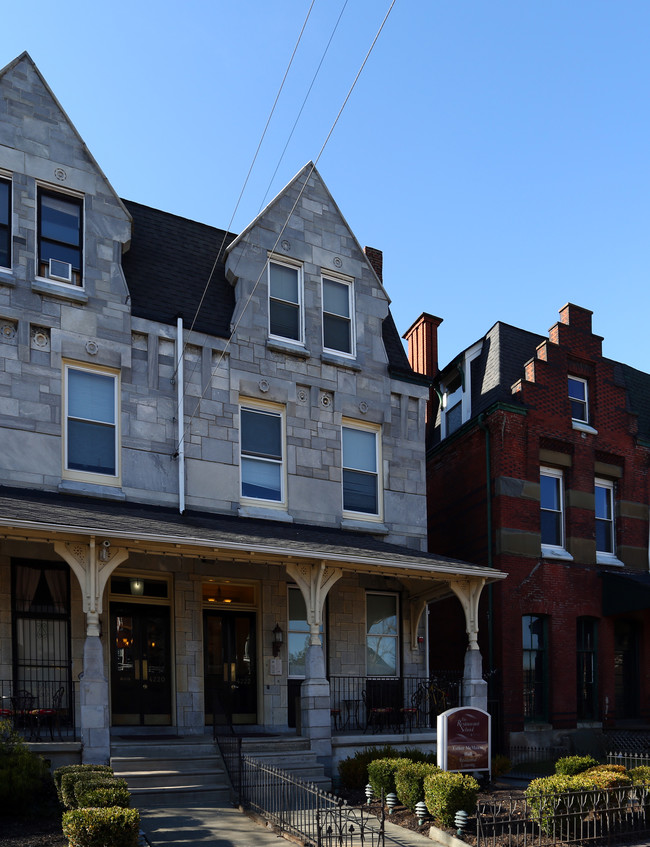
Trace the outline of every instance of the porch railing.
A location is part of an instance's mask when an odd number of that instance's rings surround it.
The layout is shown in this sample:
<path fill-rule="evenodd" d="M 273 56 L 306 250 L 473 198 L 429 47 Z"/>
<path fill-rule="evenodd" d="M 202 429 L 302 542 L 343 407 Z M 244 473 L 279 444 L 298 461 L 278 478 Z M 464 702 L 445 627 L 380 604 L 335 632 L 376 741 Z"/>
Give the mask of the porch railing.
<path fill-rule="evenodd" d="M 0 719 L 10 722 L 13 728 L 27 741 L 36 742 L 77 740 L 78 736 L 76 722 L 77 685 L 70 681 L 23 678 L 17 683 L 11 680 L 0 680 Z"/>
<path fill-rule="evenodd" d="M 435 729 L 437 716 L 445 710 L 461 705 L 462 695 L 462 672 L 441 672 L 434 676 L 427 677 L 405 676 L 398 677 L 330 676 L 330 691 L 331 711 L 334 731 L 342 732 L 367 731 L 377 732 L 386 731 L 400 732 L 421 729 Z"/>

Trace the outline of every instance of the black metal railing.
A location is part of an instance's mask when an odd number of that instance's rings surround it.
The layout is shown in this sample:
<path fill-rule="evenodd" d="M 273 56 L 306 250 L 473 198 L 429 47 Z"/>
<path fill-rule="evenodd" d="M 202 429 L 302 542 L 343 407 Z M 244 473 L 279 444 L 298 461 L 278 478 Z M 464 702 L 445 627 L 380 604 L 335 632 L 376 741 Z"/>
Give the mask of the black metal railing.
<path fill-rule="evenodd" d="M 607 764 L 623 765 L 628 770 L 643 766 L 644 767 L 650 767 L 650 754 L 645 753 L 618 751 L 619 752 L 612 751 L 607 754 Z"/>
<path fill-rule="evenodd" d="M 577 844 L 609 845 L 619 843 L 638 843 L 641 837 L 645 841 L 650 830 L 650 785 L 635 785 L 592 791 L 581 791 L 547 794 L 537 801 L 524 797 L 506 797 L 495 801 L 479 802 L 476 811 L 476 846 L 481 847 L 527 847 L 563 844 Z"/>
<path fill-rule="evenodd" d="M 554 764 L 559 759 L 567 756 L 571 753 L 566 746 L 536 747 L 510 745 L 508 756 L 512 766 L 519 776 L 533 777 L 554 774 Z"/>
<path fill-rule="evenodd" d="M 384 845 L 384 814 L 379 818 L 369 815 L 361 808 L 350 807 L 342 799 L 273 766 L 243 755 L 241 762 L 242 782 L 242 805 L 263 817 L 282 833 L 299 838 L 304 844 L 316 847 L 354 847 L 359 844 L 377 847 Z"/>
<path fill-rule="evenodd" d="M 78 738 L 76 722 L 77 687 L 70 680 L 34 678 L 22 678 L 17 682 L 10 680 L 0 680 L 0 719 L 10 722 L 13 728 L 27 741 L 38 742 L 74 740 Z"/>
<path fill-rule="evenodd" d="M 462 672 L 442 672 L 434 676 L 426 677 L 404 676 L 396 677 L 330 676 L 330 705 L 334 732 L 374 731 L 399 732 L 421 729 L 435 729 L 437 716 L 444 711 L 462 704 Z"/>

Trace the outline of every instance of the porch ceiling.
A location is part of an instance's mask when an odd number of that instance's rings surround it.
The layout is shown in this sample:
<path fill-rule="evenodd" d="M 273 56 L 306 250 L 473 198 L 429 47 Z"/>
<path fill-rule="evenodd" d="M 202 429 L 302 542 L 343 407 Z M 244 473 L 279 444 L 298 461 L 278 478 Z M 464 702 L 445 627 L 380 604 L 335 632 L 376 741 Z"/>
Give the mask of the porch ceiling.
<path fill-rule="evenodd" d="M 131 503 L 110 501 L 0 486 L 0 538 L 46 542 L 84 540 L 92 536 L 132 551 L 265 562 L 312 561 L 330 563 L 347 571 L 368 572 L 446 582 L 461 577 L 492 582 L 505 578 L 504 572 L 383 542 L 370 535 L 345 530 L 190 511 L 180 514 L 172 509 Z"/>

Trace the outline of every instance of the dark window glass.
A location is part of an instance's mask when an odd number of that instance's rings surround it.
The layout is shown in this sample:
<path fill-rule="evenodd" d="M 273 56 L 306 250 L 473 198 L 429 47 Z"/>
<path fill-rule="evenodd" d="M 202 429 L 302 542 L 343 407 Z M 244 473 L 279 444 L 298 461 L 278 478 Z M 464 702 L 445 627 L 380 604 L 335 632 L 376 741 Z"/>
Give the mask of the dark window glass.
<path fill-rule="evenodd" d="M 297 269 L 273 263 L 269 264 L 269 286 L 270 334 L 293 340 L 300 340 L 300 312 L 299 273 Z"/>
<path fill-rule="evenodd" d="M 324 347 L 338 351 L 348 353 L 352 353 L 350 307 L 350 286 L 333 280 L 323 279 L 323 327 Z"/>
<path fill-rule="evenodd" d="M 67 469 L 116 476 L 115 377 L 97 373 L 69 368 L 68 373 L 68 392 L 67 403 L 68 409 L 67 432 Z"/>
<path fill-rule="evenodd" d="M 378 514 L 378 486 L 376 433 L 343 426 L 342 435 L 343 461 L 343 506 L 346 511 L 360 512 L 368 514 Z"/>
<path fill-rule="evenodd" d="M 282 419 L 279 413 L 241 408 L 241 462 L 242 496 L 258 499 L 270 500 L 278 502 L 282 500 Z"/>
<path fill-rule="evenodd" d="M 5 267 L 7 268 L 11 266 L 11 185 L 10 181 L 4 179 L 0 179 L 0 267 Z"/>
<path fill-rule="evenodd" d="M 597 620 L 590 618 L 582 617 L 577 619 L 577 717 L 582 720 L 596 720 L 598 716 L 597 667 Z"/>
<path fill-rule="evenodd" d="M 72 265 L 74 283 L 80 284 L 82 259 L 82 204 L 80 200 L 66 196 L 40 191 L 39 196 L 39 275 L 46 277 L 49 273 L 49 259 L 55 259 Z"/>
<path fill-rule="evenodd" d="M 563 547 L 563 527 L 561 478 L 555 476 L 542 474 L 540 476 L 540 488 L 541 510 L 540 518 L 541 530 L 541 543 L 552 546 Z"/>
<path fill-rule="evenodd" d="M 587 385 L 584 380 L 572 377 L 568 377 L 568 387 L 571 409 L 572 419 L 578 421 L 588 423 L 587 391 Z"/>
<path fill-rule="evenodd" d="M 545 721 L 547 717 L 548 684 L 546 619 L 540 616 L 532 615 L 525 615 L 522 619 L 523 669 L 524 699 L 524 719 L 530 721 Z"/>
<path fill-rule="evenodd" d="M 596 484 L 595 489 L 596 545 L 597 552 L 614 553 L 613 492 L 612 487 Z"/>

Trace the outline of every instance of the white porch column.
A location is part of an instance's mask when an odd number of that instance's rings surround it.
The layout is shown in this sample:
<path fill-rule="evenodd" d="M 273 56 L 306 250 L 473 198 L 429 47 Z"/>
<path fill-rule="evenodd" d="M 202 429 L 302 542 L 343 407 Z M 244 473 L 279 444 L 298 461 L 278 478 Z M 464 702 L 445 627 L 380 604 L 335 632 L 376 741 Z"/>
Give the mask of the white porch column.
<path fill-rule="evenodd" d="M 305 678 L 301 686 L 301 719 L 302 733 L 309 738 L 311 747 L 325 767 L 327 772 L 331 769 L 332 745 L 331 739 L 330 686 L 325 674 L 325 659 L 320 631 L 323 620 L 323 612 L 326 596 L 330 589 L 342 575 L 341 569 L 328 567 L 323 563 L 299 565 L 288 563 L 286 572 L 295 580 L 304 597 L 307 613 L 307 619 L 310 629 L 310 642 L 306 657 Z"/>
<path fill-rule="evenodd" d="M 107 544 L 100 545 L 98 554 L 95 538 L 91 537 L 89 544 L 78 542 L 54 542 L 54 548 L 57 554 L 67 562 L 76 576 L 82 590 L 83 610 L 86 615 L 86 637 L 84 645 L 83 670 L 80 676 L 80 726 L 82 742 L 82 762 L 87 763 L 107 763 L 110 755 L 110 726 L 108 682 L 104 669 L 104 654 L 100 631 L 99 617 L 102 612 L 102 599 L 105 587 L 111 574 L 128 556 L 128 550 L 121 548 L 114 548 Z"/>
<path fill-rule="evenodd" d="M 482 675 L 482 658 L 478 644 L 478 608 L 480 596 L 486 581 L 482 578 L 461 578 L 450 581 L 450 586 L 454 593 L 462 604 L 465 615 L 468 643 L 464 663 L 463 690 L 462 705 L 474 707 L 487 711 L 487 699 L 488 687 Z"/>

